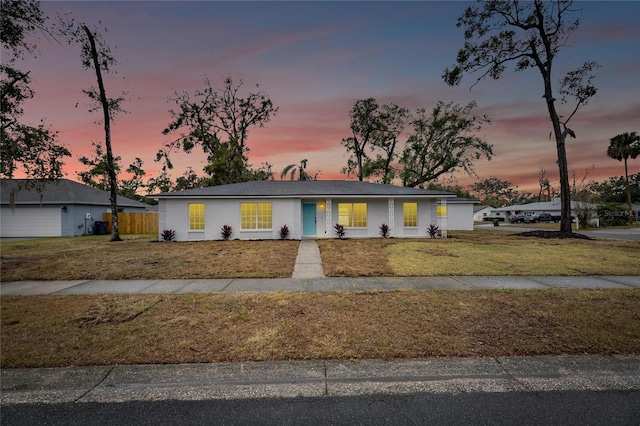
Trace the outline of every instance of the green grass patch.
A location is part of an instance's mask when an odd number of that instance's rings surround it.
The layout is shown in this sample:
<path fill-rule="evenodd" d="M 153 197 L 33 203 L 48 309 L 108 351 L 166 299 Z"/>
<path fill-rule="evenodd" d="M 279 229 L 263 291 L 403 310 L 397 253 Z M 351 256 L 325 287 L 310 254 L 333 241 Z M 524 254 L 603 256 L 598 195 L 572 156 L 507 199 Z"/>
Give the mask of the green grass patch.
<path fill-rule="evenodd" d="M 385 239 L 353 240 L 328 240 L 319 242 L 326 274 L 332 276 L 369 276 L 373 275 L 392 276 L 477 275 L 640 275 L 640 242 L 631 241 L 563 239 L 549 239 L 522 237 L 502 231 L 476 231 L 472 232 L 452 232 L 449 239 Z"/>

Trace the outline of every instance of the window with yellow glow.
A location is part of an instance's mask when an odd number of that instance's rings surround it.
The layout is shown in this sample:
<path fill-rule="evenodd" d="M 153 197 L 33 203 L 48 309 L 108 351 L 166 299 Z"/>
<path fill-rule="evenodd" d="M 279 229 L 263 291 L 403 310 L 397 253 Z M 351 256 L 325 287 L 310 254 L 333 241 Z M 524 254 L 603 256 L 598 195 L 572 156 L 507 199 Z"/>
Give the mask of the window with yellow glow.
<path fill-rule="evenodd" d="M 367 227 L 367 203 L 338 203 L 338 223 L 346 227 Z"/>
<path fill-rule="evenodd" d="M 204 230 L 205 226 L 205 207 L 203 203 L 196 203 L 192 204 L 189 204 L 189 226 L 190 230 Z"/>
<path fill-rule="evenodd" d="M 240 207 L 241 211 L 241 229 L 249 230 L 256 229 L 272 229 L 272 203 L 241 203 Z"/>
<path fill-rule="evenodd" d="M 417 217 L 418 219 L 417 210 L 417 203 L 408 202 L 410 203 L 403 203 L 404 227 L 417 227 Z"/>

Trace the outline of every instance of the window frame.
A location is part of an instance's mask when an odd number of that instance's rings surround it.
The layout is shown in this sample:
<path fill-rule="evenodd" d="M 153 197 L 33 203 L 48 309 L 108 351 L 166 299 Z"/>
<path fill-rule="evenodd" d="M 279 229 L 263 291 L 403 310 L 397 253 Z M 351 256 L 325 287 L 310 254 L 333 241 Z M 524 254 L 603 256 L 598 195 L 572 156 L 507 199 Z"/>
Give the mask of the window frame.
<path fill-rule="evenodd" d="M 244 232 L 258 232 L 273 231 L 273 202 L 255 202 L 241 202 L 239 207 L 240 209 L 240 230 Z M 260 207 L 269 206 L 268 213 L 269 214 L 261 213 Z M 244 209 L 246 207 L 252 207 L 250 212 Z M 250 223 L 244 218 L 251 219 Z M 253 227 L 244 227 L 249 224 Z M 270 227 L 264 227 L 266 223 Z"/>
<path fill-rule="evenodd" d="M 206 222 L 205 218 L 205 214 L 206 208 L 204 203 L 188 203 L 189 230 L 190 231 L 204 231 Z M 201 206 L 201 211 L 196 212 L 192 211 L 192 207 L 196 207 L 197 206 Z M 194 227 L 194 225 L 201 225 L 198 227 Z"/>
<path fill-rule="evenodd" d="M 368 229 L 368 202 L 338 202 L 338 224 L 342 225 L 346 228 L 355 229 Z M 348 206 L 348 211 L 346 215 L 341 213 L 341 206 Z M 364 214 L 356 212 L 356 206 L 360 207 L 364 206 Z M 346 216 L 346 222 L 343 220 Z"/>
<path fill-rule="evenodd" d="M 418 210 L 418 203 L 416 202 L 403 202 L 403 226 L 404 228 L 413 229 L 418 228 L 418 217 L 419 219 Z M 415 225 L 407 225 L 407 215 L 408 217 L 406 205 L 410 204 L 415 205 L 415 213 L 411 215 L 415 217 Z"/>

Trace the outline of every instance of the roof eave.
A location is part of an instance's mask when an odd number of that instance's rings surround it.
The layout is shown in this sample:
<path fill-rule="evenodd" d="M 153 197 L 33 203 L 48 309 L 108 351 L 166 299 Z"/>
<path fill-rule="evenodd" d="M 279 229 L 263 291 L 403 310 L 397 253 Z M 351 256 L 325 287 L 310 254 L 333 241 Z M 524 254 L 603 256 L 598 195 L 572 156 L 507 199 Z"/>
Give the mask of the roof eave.
<path fill-rule="evenodd" d="M 186 199 L 190 198 L 195 199 L 236 199 L 259 198 L 277 199 L 296 198 L 306 199 L 327 198 L 378 198 L 382 199 L 395 198 L 456 198 L 456 194 L 399 194 L 383 195 L 361 194 L 312 194 L 264 195 L 208 195 L 177 194 L 173 195 L 156 195 L 151 198 L 158 199 Z"/>

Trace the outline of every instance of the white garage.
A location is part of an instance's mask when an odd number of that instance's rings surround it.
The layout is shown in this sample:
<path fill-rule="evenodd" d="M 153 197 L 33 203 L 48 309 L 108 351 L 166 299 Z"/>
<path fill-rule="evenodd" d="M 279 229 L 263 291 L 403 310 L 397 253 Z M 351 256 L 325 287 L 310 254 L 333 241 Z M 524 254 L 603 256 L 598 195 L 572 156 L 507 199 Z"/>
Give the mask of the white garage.
<path fill-rule="evenodd" d="M 61 218 L 62 216 L 60 207 L 16 207 L 15 209 L 5 208 L 0 208 L 0 227 L 1 237 L 47 237 L 60 236 L 61 232 Z"/>

